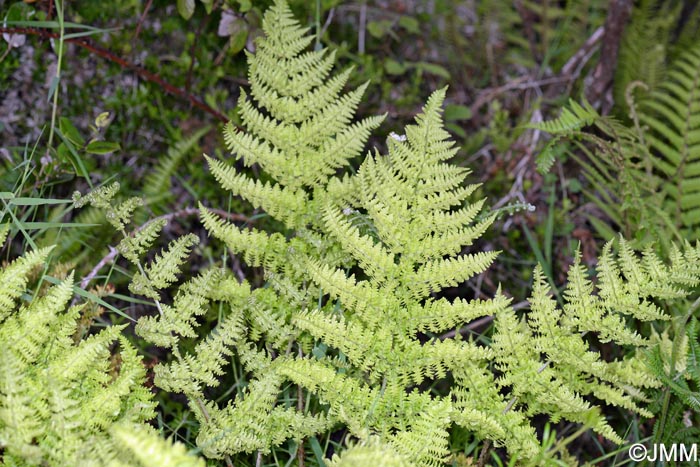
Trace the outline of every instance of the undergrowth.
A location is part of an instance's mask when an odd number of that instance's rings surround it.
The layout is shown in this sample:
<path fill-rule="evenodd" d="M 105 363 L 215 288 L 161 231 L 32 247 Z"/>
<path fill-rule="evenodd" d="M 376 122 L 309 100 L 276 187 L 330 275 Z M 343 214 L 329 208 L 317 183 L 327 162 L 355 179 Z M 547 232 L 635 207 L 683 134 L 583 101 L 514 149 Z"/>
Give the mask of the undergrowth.
<path fill-rule="evenodd" d="M 4 46 L 0 50 L 0 133 L 0 233 L 4 244 L 0 278 L 0 465 L 313 465 L 492 466 L 629 465 L 628 446 L 698 442 L 698 323 L 698 179 L 700 95 L 697 4 L 680 1 L 630 2 L 630 20 L 616 33 L 607 2 L 452 2 L 116 1 L 97 8 L 94 1 L 0 3 Z M 586 99 L 606 72 L 615 79 L 589 103 Z M 609 44 L 619 45 L 611 70 Z"/>

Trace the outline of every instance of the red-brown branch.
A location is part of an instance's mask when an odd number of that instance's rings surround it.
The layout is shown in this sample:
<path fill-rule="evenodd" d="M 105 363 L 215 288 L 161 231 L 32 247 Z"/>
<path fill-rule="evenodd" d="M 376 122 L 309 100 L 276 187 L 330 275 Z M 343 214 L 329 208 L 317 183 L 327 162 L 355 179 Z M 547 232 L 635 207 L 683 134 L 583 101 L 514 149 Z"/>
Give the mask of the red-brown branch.
<path fill-rule="evenodd" d="M 187 101 L 192 105 L 208 113 L 223 122 L 228 122 L 230 119 L 225 115 L 211 107 L 201 100 L 182 89 L 175 86 L 166 81 L 158 75 L 134 64 L 118 56 L 106 49 L 91 43 L 88 39 L 82 38 L 71 38 L 64 41 L 73 43 L 88 50 L 97 55 L 134 72 L 142 78 L 157 85 L 170 94 Z M 20 34 L 35 35 L 44 38 L 59 38 L 59 34 L 42 29 L 15 27 L 0 27 L 0 33 L 5 34 Z"/>

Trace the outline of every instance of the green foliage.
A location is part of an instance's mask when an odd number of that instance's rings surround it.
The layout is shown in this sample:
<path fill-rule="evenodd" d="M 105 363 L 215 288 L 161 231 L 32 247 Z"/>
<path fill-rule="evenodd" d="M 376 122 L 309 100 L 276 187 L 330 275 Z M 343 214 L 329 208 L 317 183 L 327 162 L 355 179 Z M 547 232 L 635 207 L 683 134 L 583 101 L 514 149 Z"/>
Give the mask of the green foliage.
<path fill-rule="evenodd" d="M 697 420 L 700 413 L 700 366 L 698 360 L 700 345 L 698 338 L 698 320 L 693 316 L 688 323 L 679 320 L 680 330 L 672 341 L 666 333 L 658 337 L 659 345 L 655 346 L 648 354 L 648 364 L 653 373 L 664 385 L 665 389 L 659 401 L 659 411 L 662 415 L 659 422 L 654 426 L 654 438 L 660 442 L 681 442 L 692 443 L 700 434 L 697 425 Z M 696 302 L 690 309 L 691 313 L 696 306 Z"/>
<path fill-rule="evenodd" d="M 499 258 L 491 245 L 513 252 L 512 243 L 480 238 L 502 212 L 512 213 L 534 199 L 488 211 L 483 195 L 492 187 L 469 184 L 470 172 L 459 160 L 449 163 L 458 151 L 445 128 L 465 138 L 472 118 L 490 120 L 468 144 L 508 156 L 486 156 L 498 169 L 524 140 L 502 93 L 527 88 L 531 82 L 498 83 L 499 77 L 524 70 L 548 83 L 601 21 L 606 2 L 519 2 L 514 6 L 495 0 L 467 6 L 439 0 L 423 10 L 393 12 L 381 3 L 296 2 L 294 10 L 316 18 L 311 37 L 282 0 L 276 1 L 259 24 L 262 2 L 177 0 L 162 23 L 163 31 L 180 31 L 183 19 L 201 21 L 196 31 L 185 33 L 180 54 L 166 73 L 191 96 L 203 91 L 211 108 L 227 102 L 228 91 L 215 85 L 239 64 L 224 57 L 248 48 L 249 81 L 242 80 L 236 116 L 224 129 L 224 142 L 236 160 L 205 156 L 216 181 L 229 195 L 228 216 L 216 199 L 193 152 L 208 127 L 181 138 L 189 123 L 142 86 L 129 90 L 119 85 L 111 103 L 125 115 L 152 114 L 161 120 L 173 148 L 147 171 L 143 197 L 129 197 L 133 186 L 108 184 L 74 200 L 76 206 L 92 205 L 73 220 L 79 225 L 108 221 L 122 240 L 98 265 L 116 261 L 104 284 L 125 272 L 117 251 L 135 268 L 129 291 L 153 301 L 158 312 L 146 316 L 135 298 L 136 335 L 162 349 L 144 348 L 156 361 L 154 383 L 164 404 L 161 422 L 197 446 L 200 453 L 229 465 L 276 464 L 313 450 L 311 465 L 444 465 L 458 448 L 450 433 L 463 433 L 467 455 L 495 446 L 494 463 L 505 452 L 511 465 L 576 465 L 564 446 L 590 429 L 610 443 L 622 444 L 625 427 L 612 413 L 644 417 L 661 414 L 654 436 L 667 441 L 697 437 L 685 420 L 697 420 L 697 370 L 683 354 L 697 351 L 695 327 L 686 343 L 678 319 L 668 323 L 698 283 L 698 248 L 672 246 L 694 228 L 694 159 L 697 54 L 686 52 L 664 82 L 659 65 L 680 50 L 656 50 L 647 64 L 632 64 L 634 48 L 670 31 L 681 8 L 654 9 L 645 1 L 634 14 L 641 26 L 626 36 L 619 83 L 643 77 L 652 90 L 640 97 L 629 90 L 630 125 L 599 115 L 589 106 L 571 101 L 558 119 L 535 127 L 555 135 L 536 161 L 541 174 L 572 147 L 589 183 L 583 189 L 615 225 L 589 218 L 605 237 L 618 225 L 631 240 L 606 245 L 590 278 L 591 251 L 576 254 L 564 291 L 555 290 L 551 246 L 536 270 L 528 312 L 516 313 L 509 297 L 490 275 L 477 279 L 480 300 L 453 289 L 487 271 Z M 12 400 L 5 405 L 29 422 L 0 426 L 0 453 L 18 465 L 75 463 L 87 432 L 94 443 L 79 453 L 102 465 L 205 465 L 143 423 L 153 408 L 136 352 L 117 325 L 80 341 L 87 324 L 76 325 L 77 307 L 60 317 L 70 297 L 71 283 L 33 290 L 33 271 L 58 251 L 79 262 L 107 237 L 86 231 L 74 236 L 46 235 L 36 245 L 63 244 L 55 250 L 36 248 L 0 271 L 0 338 L 13 339 L 0 356 L 2 387 Z M 87 140 L 69 119 L 57 119 L 59 165 L 46 170 L 92 181 L 112 179 L 99 170 L 120 165 L 131 168 L 142 152 L 125 161 L 99 130 Z M 7 159 L 13 171 L 27 167 L 20 188 L 0 194 L 6 213 L 32 246 L 35 236 L 24 231 L 38 211 L 13 209 L 19 203 L 67 204 L 63 199 L 20 198 L 25 186 L 42 187 L 41 173 L 29 175 L 33 154 L 18 162 L 14 148 Z M 384 116 L 355 119 L 355 113 L 377 107 L 393 117 L 410 114 L 419 95 L 442 78 L 457 82 L 456 103 L 445 105 L 445 88 L 433 94 L 412 125 L 372 140 Z M 226 246 L 220 268 L 187 263 L 193 251 L 217 262 L 217 243 L 199 246 L 199 224 L 166 227 L 169 219 L 198 210 L 172 208 L 199 199 L 202 225 Z M 337 57 L 358 65 L 333 73 L 336 53 L 323 48 L 333 16 L 353 18 L 358 6 L 358 28 L 345 31 Z M 489 115 L 481 116 L 465 103 L 476 71 L 488 85 Z M 451 31 L 450 51 L 432 64 L 423 42 L 435 34 L 431 22 Z M 109 11 L 132 8 L 147 36 L 148 12 L 138 2 L 116 3 Z M 120 124 L 122 146 L 141 129 L 136 116 Z M 389 103 L 365 95 L 368 76 L 379 80 Z M 467 323 L 494 318 L 492 327 L 466 340 Z M 548 422 L 581 425 L 560 441 Z M 143 205 L 161 216 L 135 229 Z M 670 261 L 661 261 L 646 241 L 659 238 Z M 128 41 L 115 40 L 120 51 L 131 55 L 140 29 Z M 220 18 L 218 30 L 226 45 L 207 39 L 207 29 Z M 104 363 L 118 338 L 122 365 Z M 680 44 L 697 22 L 690 20 L 678 32 Z M 660 403 L 645 404 L 658 388 L 666 391 Z M 162 67 L 155 54 L 145 58 L 145 67 Z M 71 209 L 54 208 L 51 219 L 67 216 Z M 472 460 L 458 455 L 452 463 L 469 466 Z M 54 366 L 64 372 L 48 387 Z M 503 169 L 493 187 L 513 175 Z M 230 212 L 255 209 L 250 219 Z M 378 147 L 360 159 L 369 140 Z M 160 236 L 171 243 L 156 254 Z M 98 8 L 82 8 L 92 22 Z M 670 186 L 663 174 L 684 178 Z M 72 192 L 59 183 L 56 198 Z M 212 70 L 198 80 L 191 71 Z M 560 202 L 552 188 L 550 208 Z M 493 298 L 480 287 L 484 277 Z M 192 416 L 178 405 L 187 400 Z M 36 436 L 36 424 L 50 425 Z M 230 219 L 251 220 L 241 227 Z"/>
<path fill-rule="evenodd" d="M 375 439 L 370 439 L 365 445 L 360 444 L 352 446 L 343 452 L 342 456 L 335 455 L 333 459 L 326 464 L 330 467 L 350 467 L 362 465 L 380 465 L 388 467 L 409 467 L 411 463 L 398 453 L 389 445 L 383 444 L 379 441 Z"/>
<path fill-rule="evenodd" d="M 248 54 L 251 95 L 259 106 L 248 100 L 245 92 L 241 93 L 238 110 L 246 132 L 239 131 L 231 124 L 225 126 L 224 137 L 228 149 L 249 166 L 257 164 L 267 172 L 276 183 L 260 183 L 234 171 L 221 162 L 213 161 L 209 165 L 217 180 L 225 188 L 251 202 L 254 207 L 262 207 L 270 214 L 293 228 L 308 222 L 306 210 L 313 206 L 311 189 L 324 185 L 339 167 L 343 167 L 360 153 L 371 132 L 381 123 L 383 117 L 372 117 L 351 124 L 351 120 L 367 85 L 344 95 L 340 94 L 350 74 L 351 68 L 329 79 L 335 53 L 323 50 L 301 53 L 314 40 L 294 20 L 288 7 L 278 3 L 265 14 L 263 21 L 264 37 L 257 41 L 257 54 Z M 261 204 L 268 199 L 275 199 L 268 205 Z"/>
<path fill-rule="evenodd" d="M 626 408 L 648 417 L 653 415 L 633 401 L 641 395 L 638 389 L 658 386 L 659 382 L 644 367 L 644 359 L 633 358 L 604 363 L 582 336 L 595 333 L 600 343 L 613 342 L 619 345 L 643 349 L 650 343 L 643 337 L 627 328 L 626 315 L 640 322 L 670 318 L 648 298 L 672 300 L 688 296 L 688 288 L 698 284 L 697 265 L 697 250 L 689 248 L 684 254 L 676 250 L 671 266 L 664 265 L 649 248 L 639 261 L 629 245 L 621 239 L 619 257 L 614 256 L 608 242 L 599 260 L 596 287 L 586 276 L 586 272 L 578 256 L 568 273 L 568 285 L 564 292 L 565 302 L 562 310 L 548 294 L 549 288 L 540 268 L 536 268 L 531 307 L 526 327 L 511 318 L 497 317 L 497 331 L 492 340 L 503 375 L 500 385 L 511 386 L 515 397 L 526 403 L 529 411 L 535 413 L 541 411 L 582 423 L 591 424 L 594 430 L 620 444 L 622 440 L 590 404 L 575 395 L 592 395 L 608 404 Z M 545 355 L 546 361 L 540 361 L 540 355 Z M 528 367 L 530 372 L 521 372 Z M 498 320 L 504 320 L 500 327 Z"/>
<path fill-rule="evenodd" d="M 149 172 L 144 181 L 143 188 L 143 195 L 149 205 L 156 205 L 157 210 L 163 210 L 163 203 L 172 197 L 172 186 L 171 179 L 184 159 L 194 153 L 198 142 L 202 137 L 210 131 L 210 127 L 205 126 L 184 139 L 175 143 L 172 147 L 168 149 L 167 154 L 159 160 L 156 166 Z"/>
<path fill-rule="evenodd" d="M 651 129 L 644 135 L 651 149 L 658 156 L 653 159 L 655 167 L 667 181 L 662 187 L 672 219 L 677 228 L 689 231 L 690 238 L 698 238 L 700 233 L 696 228 L 700 219 L 700 47 L 696 46 L 680 56 L 669 70 L 667 77 L 649 97 L 642 102 L 640 112 L 640 121 Z"/>
<path fill-rule="evenodd" d="M 145 371 L 135 349 L 119 334 L 121 327 L 110 327 L 75 344 L 74 335 L 81 308 L 74 306 L 65 311 L 72 294 L 73 276 L 26 301 L 22 298 L 31 272 L 44 263 L 50 250 L 44 249 L 21 257 L 0 270 L 2 276 L 0 330 L 0 445 L 3 450 L 3 462 L 8 465 L 108 465 L 117 446 L 109 431 L 113 425 L 135 426 L 154 416 L 154 404 L 149 391 L 142 385 Z M 110 360 L 110 347 L 118 339 L 120 347 L 118 368 Z"/>
<path fill-rule="evenodd" d="M 567 107 L 564 107 L 559 117 L 553 120 L 547 121 L 541 123 L 529 125 L 532 128 L 547 132 L 555 136 L 544 147 L 537 156 L 536 161 L 538 171 L 542 174 L 549 172 L 558 154 L 557 152 L 560 146 L 560 137 L 565 136 L 569 136 L 574 133 L 601 120 L 601 118 L 595 110 L 586 102 L 581 105 L 574 101 L 570 100 Z"/>
<path fill-rule="evenodd" d="M 644 0 L 634 7 L 628 25 L 625 29 L 621 44 L 614 82 L 614 98 L 617 108 L 629 111 L 628 107 L 629 103 L 626 97 L 628 87 L 633 81 L 643 82 L 647 90 L 657 89 L 658 85 L 663 82 L 667 58 L 671 44 L 671 35 L 678 22 L 683 6 L 679 3 L 673 6 L 673 2 L 657 2 L 649 0 Z M 638 59 L 643 56 L 643 60 Z"/>
<path fill-rule="evenodd" d="M 116 425 L 111 429 L 111 434 L 117 445 L 118 458 L 113 460 L 107 466 L 112 467 L 146 467 L 156 465 L 166 467 L 205 467 L 205 462 L 200 458 L 194 456 L 188 452 L 181 443 L 174 443 L 165 440 L 149 427 L 141 425 L 132 426 Z M 125 458 L 130 460 L 125 462 Z"/>
<path fill-rule="evenodd" d="M 267 285 L 256 289 L 223 271 L 210 271 L 182 284 L 170 305 L 159 303 L 159 316 L 141 318 L 136 332 L 157 345 L 172 349 L 172 359 L 155 367 L 155 383 L 164 390 L 184 393 L 200 425 L 197 443 L 207 457 L 222 458 L 258 451 L 264 455 L 290 438 L 297 442 L 342 427 L 359 443 L 333 462 L 350 462 L 356 456 L 377 456 L 403 465 L 438 466 L 448 455 L 449 428 L 455 423 L 473 432 L 479 440 L 490 440 L 524 462 L 542 454 L 530 417 L 540 414 L 581 424 L 618 444 L 624 440 L 608 423 L 601 407 L 610 405 L 652 417 L 644 405 L 644 390 L 660 386 L 639 355 L 651 343 L 629 325 L 668 319 L 656 301 L 683 299 L 698 282 L 698 250 L 673 250 L 671 265 L 666 265 L 648 248 L 640 259 L 630 245 L 621 239 L 617 255 L 608 243 L 600 258 L 596 286 L 578 258 L 570 269 L 563 307 L 551 298 L 541 268 L 536 269 L 530 312 L 520 319 L 500 290 L 492 300 L 447 300 L 436 295 L 485 271 L 495 260 L 497 252 L 464 252 L 494 221 L 494 215 L 478 218 L 485 201 L 469 199 L 479 186 L 463 184 L 470 171 L 446 162 L 457 153 L 441 117 L 446 90 L 435 92 L 405 134 L 389 137 L 387 154 L 368 155 L 355 175 L 333 175 L 357 154 L 376 119 L 349 124 L 360 98 L 358 92 L 338 97 L 346 77 L 328 79 L 333 56 L 324 51 L 301 53 L 311 41 L 293 20 L 285 3 L 279 1 L 267 12 L 257 54 L 249 56 L 252 94 L 265 113 L 242 97 L 240 108 L 246 134 L 227 125 L 224 136 L 230 149 L 247 165 L 259 164 L 275 183 L 252 181 L 225 163 L 210 159 L 210 168 L 222 186 L 285 224 L 289 236 L 238 227 L 202 207 L 202 220 L 207 229 L 250 265 L 264 267 Z M 178 272 L 191 241 L 183 236 L 133 280 L 139 292 L 156 300 L 176 276 L 161 281 L 154 271 Z M 488 345 L 440 336 L 477 318 L 495 315 L 495 331 Z M 231 358 L 249 377 L 247 387 L 230 400 L 210 401 L 210 389 L 219 386 Z M 184 339 L 197 337 L 197 319 L 219 302 L 226 310 L 211 333 L 191 347 Z M 577 107 L 546 128 L 567 131 L 597 120 L 597 115 L 583 107 Z M 350 132 L 360 139 L 337 158 L 318 156 Z M 626 356 L 610 361 L 601 357 L 596 341 L 628 350 Z M 453 380 L 446 395 L 433 394 L 423 389 L 448 380 Z M 290 383 L 299 388 L 296 408 L 285 389 Z M 287 66 L 271 67 L 281 59 Z"/>
<path fill-rule="evenodd" d="M 0 449 L 3 465 L 22 466 L 100 466 L 129 467 L 156 465 L 167 467 L 182 466 L 205 466 L 203 461 L 189 454 L 181 444 L 169 444 L 145 422 L 155 416 L 155 404 L 151 391 L 144 386 L 146 371 L 136 349 L 121 333 L 125 326 L 110 326 L 84 339 L 79 327 L 83 305 L 72 306 L 73 274 L 51 287 L 42 287 L 40 281 L 35 291 L 27 291 L 35 271 L 45 264 L 51 249 L 45 248 L 21 256 L 0 269 L 0 405 Z M 0 245 L 4 245 L 9 229 L 4 227 L 0 229 Z M 112 351 L 114 343 L 118 343 L 119 352 Z"/>
<path fill-rule="evenodd" d="M 650 92 L 659 90 L 661 84 L 665 82 L 669 72 L 669 65 L 674 63 L 689 50 L 695 48 L 700 35 L 698 24 L 700 20 L 700 6 L 689 2 L 644 0 L 635 4 L 629 21 L 624 31 L 617 64 L 614 83 L 614 100 L 620 117 L 625 116 L 631 110 L 628 96 L 628 89 L 632 83 L 641 82 L 645 86 L 634 89 L 637 100 L 648 97 Z"/>
<path fill-rule="evenodd" d="M 586 105 L 571 102 L 558 119 L 533 126 L 554 135 L 538 157 L 538 167 L 544 171 L 549 169 L 563 140 L 581 139 L 593 145 L 593 150 L 574 140 L 574 144 L 586 157 L 572 154 L 584 169 L 585 175 L 594 191 L 588 193 L 591 200 L 627 235 L 635 234 L 640 243 L 654 239 L 668 249 L 670 239 L 681 242 L 683 238 L 698 238 L 696 226 L 700 216 L 700 185 L 699 172 L 700 148 L 698 141 L 700 116 L 699 97 L 700 50 L 696 47 L 682 54 L 669 70 L 667 78 L 636 107 L 632 95 L 634 87 L 644 86 L 634 82 L 626 94 L 631 110 L 632 124 L 628 126 L 610 117 L 601 117 Z M 603 237 L 610 237 L 611 229 L 596 219 L 590 219 Z M 602 135 L 587 129 L 592 124 Z"/>
<path fill-rule="evenodd" d="M 531 67 L 550 67 L 558 71 L 599 25 L 603 24 L 607 7 L 607 2 L 592 0 L 557 2 L 522 1 L 515 5 L 506 0 L 489 1 L 478 4 L 478 12 L 481 16 L 477 26 L 483 29 L 485 45 L 493 53 L 494 46 L 500 42 L 507 44 L 503 58 L 507 64 Z M 493 68 L 500 64 L 491 64 Z"/>

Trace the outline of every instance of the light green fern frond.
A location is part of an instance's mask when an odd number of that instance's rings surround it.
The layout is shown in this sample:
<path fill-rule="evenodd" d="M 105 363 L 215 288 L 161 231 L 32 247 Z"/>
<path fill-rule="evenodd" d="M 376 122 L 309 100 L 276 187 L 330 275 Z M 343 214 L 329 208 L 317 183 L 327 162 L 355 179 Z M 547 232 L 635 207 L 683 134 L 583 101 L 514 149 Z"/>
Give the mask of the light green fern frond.
<path fill-rule="evenodd" d="M 11 263 L 7 267 L 0 270 L 0 283 L 2 286 L 0 289 L 0 321 L 4 320 L 11 312 L 14 308 L 17 300 L 24 293 L 28 280 L 28 276 L 30 272 L 40 265 L 44 263 L 52 248 L 46 248 L 33 252 L 31 252 L 17 259 Z"/>
<path fill-rule="evenodd" d="M 349 161 L 359 155 L 372 130 L 380 124 L 384 117 L 372 117 L 353 123 L 353 117 L 367 85 L 345 94 L 340 94 L 351 70 L 330 78 L 336 54 L 325 50 L 303 52 L 313 40 L 293 17 L 286 2 L 279 0 L 264 14 L 263 25 L 264 36 L 258 39 L 256 52 L 248 57 L 252 101 L 248 99 L 245 92 L 241 93 L 238 109 L 245 131 L 238 130 L 231 125 L 224 127 L 224 138 L 230 151 L 247 165 L 257 164 L 272 177 L 274 183 L 264 184 L 232 171 L 226 163 L 210 161 L 211 170 L 219 182 L 227 189 L 284 222 L 291 228 L 316 222 L 309 210 L 313 189 L 325 185 L 338 169 L 347 166 Z"/>
<path fill-rule="evenodd" d="M 42 263 L 48 250 L 26 255 L 0 270 L 0 277 L 11 272 L 13 280 L 3 281 L 0 290 L 10 300 L 3 302 L 12 306 L 0 320 L 0 447 L 5 465 L 27 466 L 42 465 L 79 465 L 92 466 L 107 465 L 116 460 L 117 447 L 110 431 L 114 424 L 139 425 L 155 416 L 152 393 L 144 387 L 145 369 L 133 346 L 119 334 L 123 327 L 113 325 L 75 344 L 73 338 L 81 307 L 72 307 L 64 311 L 72 297 L 73 275 L 20 305 L 14 304 L 18 291 L 23 294 L 31 268 Z M 120 345 L 121 366 L 115 369 L 110 362 L 113 343 L 118 340 Z"/>
<path fill-rule="evenodd" d="M 193 234 L 189 234 L 172 241 L 169 245 L 168 250 L 164 250 L 158 255 L 154 259 L 143 271 L 136 274 L 130 284 L 129 288 L 132 293 L 144 295 L 155 300 L 159 299 L 159 295 L 158 290 L 164 289 L 176 281 L 181 267 L 185 260 L 189 255 L 192 248 L 199 243 L 198 237 Z"/>
<path fill-rule="evenodd" d="M 396 450 L 393 446 L 374 437 L 364 443 L 359 443 L 349 446 L 341 455 L 335 454 L 332 460 L 325 462 L 330 467 L 355 467 L 363 465 L 367 466 L 372 465 L 391 467 L 413 467 L 415 464 L 410 461 Z"/>
<path fill-rule="evenodd" d="M 555 419 L 560 417 L 590 426 L 600 434 L 617 443 L 622 441 L 605 420 L 604 416 L 585 397 L 593 396 L 610 405 L 622 407 L 646 417 L 652 416 L 651 412 L 639 404 L 643 388 L 659 387 L 660 382 L 639 357 L 634 356 L 607 363 L 583 336 L 595 333 L 599 342 L 611 342 L 637 350 L 644 350 L 650 342 L 628 327 L 626 316 L 630 316 L 641 322 L 668 318 L 652 300 L 672 300 L 686 297 L 700 277 L 697 272 L 697 249 L 691 248 L 677 254 L 672 265 L 666 265 L 648 248 L 640 258 L 625 240 L 620 239 L 619 252 L 613 255 L 611 241 L 605 246 L 598 264 L 598 281 L 595 286 L 587 276 L 587 271 L 580 263 L 580 252 L 568 272 L 568 285 L 564 292 L 565 303 L 562 309 L 549 294 L 550 289 L 540 267 L 536 268 L 530 312 L 525 320 L 518 321 L 513 312 L 503 312 L 496 317 L 496 332 L 493 337 L 493 348 L 498 367 L 503 373 L 498 384 L 510 388 L 518 403 L 526 404 L 530 413 L 548 413 Z M 683 270 L 675 282 L 670 269 Z"/>
<path fill-rule="evenodd" d="M 165 440 L 156 432 L 148 426 L 120 424 L 113 427 L 111 433 L 115 440 L 116 447 L 120 455 L 120 459 L 111 462 L 107 467 L 147 467 L 156 465 L 160 467 L 205 467 L 205 461 L 189 453 L 181 443 Z M 134 459 L 130 462 L 122 459 Z"/>
<path fill-rule="evenodd" d="M 9 233 L 9 226 L 7 225 L 2 225 L 4 226 L 0 226 L 0 245 L 4 245 L 7 237 Z"/>
<path fill-rule="evenodd" d="M 140 264 L 140 257 L 149 251 L 160 233 L 167 223 L 164 219 L 152 221 L 136 232 L 131 236 L 126 237 L 118 244 L 118 251 L 131 262 L 135 265 Z"/>

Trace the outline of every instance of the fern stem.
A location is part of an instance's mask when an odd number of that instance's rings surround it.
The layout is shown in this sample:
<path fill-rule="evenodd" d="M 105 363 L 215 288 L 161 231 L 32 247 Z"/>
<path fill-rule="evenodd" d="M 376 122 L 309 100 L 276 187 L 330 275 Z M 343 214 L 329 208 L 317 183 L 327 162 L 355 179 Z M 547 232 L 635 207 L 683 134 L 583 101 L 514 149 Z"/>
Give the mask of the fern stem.
<path fill-rule="evenodd" d="M 81 289 L 86 289 L 91 281 L 94 279 L 102 268 L 113 261 L 120 252 L 115 248 L 110 247 L 110 252 L 102 258 L 94 268 L 81 280 L 80 285 Z M 154 222 L 162 220 L 169 221 L 176 218 L 199 214 L 200 210 L 196 208 L 188 207 L 175 212 L 156 217 L 147 222 L 133 231 L 131 235 L 132 236 L 139 232 Z M 253 221 L 243 214 L 231 213 L 217 209 L 210 209 L 212 212 L 232 220 L 248 223 Z M 125 237 L 128 235 L 124 232 L 121 232 Z"/>
<path fill-rule="evenodd" d="M 490 451 L 491 447 L 491 440 L 487 439 L 484 443 L 478 459 L 477 467 L 484 467 L 486 462 L 487 456 Z"/>
<path fill-rule="evenodd" d="M 298 446 L 297 451 L 298 467 L 305 467 L 304 439 L 301 439 Z M 303 394 L 303 389 L 301 385 L 297 385 L 297 409 L 299 413 L 303 413 L 305 409 Z M 299 358 L 303 359 L 304 356 L 301 347 L 299 347 L 298 352 Z"/>
<path fill-rule="evenodd" d="M 210 420 L 210 416 L 207 409 L 200 397 L 196 397 L 194 400 L 206 421 L 208 424 Z M 227 453 L 224 457 L 225 462 L 228 467 L 234 467 L 230 457 Z"/>

